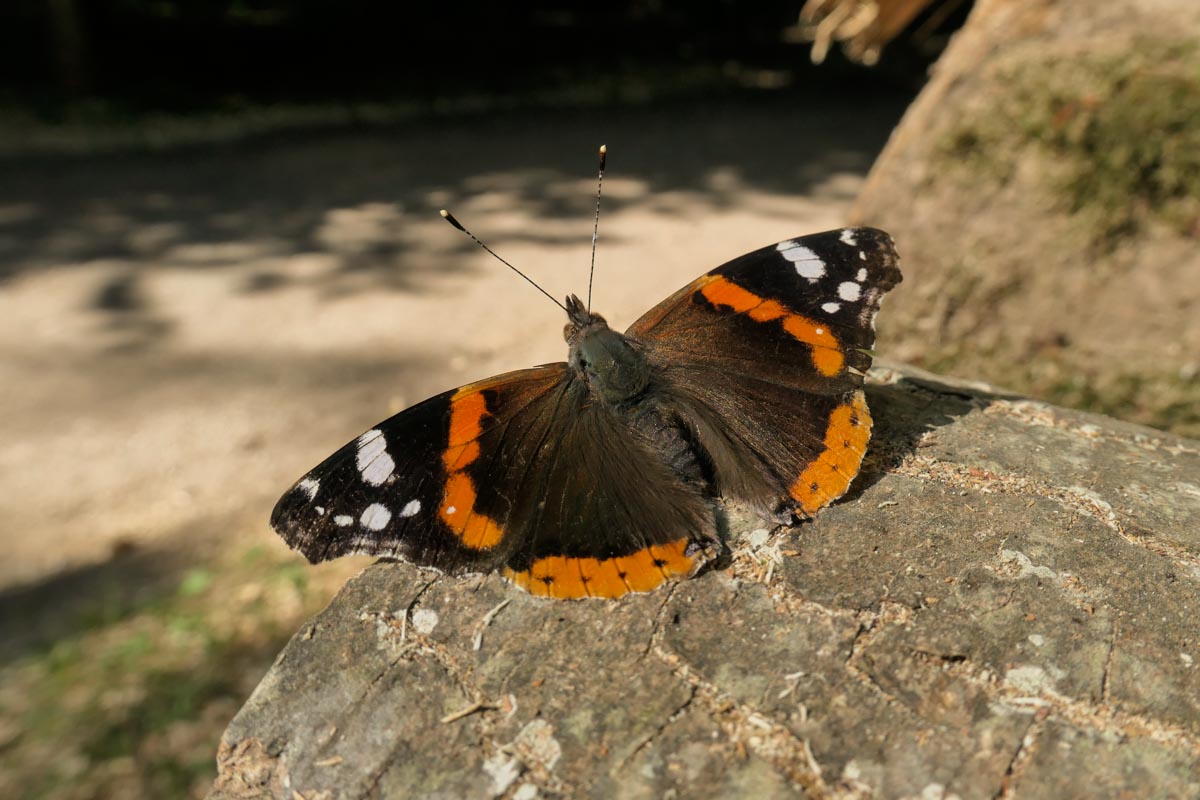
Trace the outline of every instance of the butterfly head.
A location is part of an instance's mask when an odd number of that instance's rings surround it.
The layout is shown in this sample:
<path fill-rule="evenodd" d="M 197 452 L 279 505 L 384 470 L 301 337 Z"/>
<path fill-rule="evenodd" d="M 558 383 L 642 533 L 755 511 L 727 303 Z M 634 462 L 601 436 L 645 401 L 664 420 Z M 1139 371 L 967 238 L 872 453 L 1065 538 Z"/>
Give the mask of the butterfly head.
<path fill-rule="evenodd" d="M 565 306 L 569 321 L 564 330 L 564 338 L 568 344 L 573 344 L 575 339 L 584 332 L 595 327 L 602 327 L 607 328 L 606 320 L 601 316 L 590 311 L 584 303 L 575 294 L 567 296 Z"/>
<path fill-rule="evenodd" d="M 646 388 L 649 381 L 649 367 L 644 357 L 626 337 L 610 329 L 602 316 L 589 311 L 575 295 L 567 298 L 568 323 L 563 332 L 570 349 L 569 363 L 597 394 L 611 405 L 639 396 Z"/>

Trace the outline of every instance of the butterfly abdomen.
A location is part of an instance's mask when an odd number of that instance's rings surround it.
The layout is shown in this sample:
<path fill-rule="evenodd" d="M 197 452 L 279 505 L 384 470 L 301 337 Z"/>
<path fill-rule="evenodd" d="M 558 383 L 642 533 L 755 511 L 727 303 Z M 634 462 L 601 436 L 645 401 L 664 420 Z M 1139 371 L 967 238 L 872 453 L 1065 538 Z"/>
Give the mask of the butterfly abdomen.
<path fill-rule="evenodd" d="M 684 424 L 671 409 L 658 402 L 649 401 L 632 406 L 627 412 L 627 420 L 633 428 L 680 480 L 686 483 L 701 485 L 707 489 L 712 483 L 711 471 L 707 466 L 707 460 L 702 458 L 693 438 Z"/>

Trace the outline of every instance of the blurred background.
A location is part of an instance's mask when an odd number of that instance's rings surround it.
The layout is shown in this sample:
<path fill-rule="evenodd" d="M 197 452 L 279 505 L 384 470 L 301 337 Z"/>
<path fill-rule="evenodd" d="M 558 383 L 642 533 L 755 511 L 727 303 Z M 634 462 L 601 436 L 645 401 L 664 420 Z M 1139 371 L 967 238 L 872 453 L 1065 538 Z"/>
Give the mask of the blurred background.
<path fill-rule="evenodd" d="M 291 634 L 364 560 L 311 567 L 287 551 L 266 526 L 274 501 L 300 474 L 380 419 L 443 389 L 506 370 L 564 358 L 561 311 L 442 222 L 441 206 L 557 296 L 584 291 L 590 248 L 597 145 L 609 145 L 594 304 L 618 329 L 703 271 L 763 244 L 852 222 L 889 229 L 902 255 L 905 280 L 880 315 L 882 354 L 1185 435 L 1200 436 L 1200 6 L 1192 0 L 805 0 L 748 4 L 646 0 L 585 6 L 564 2 L 405 5 L 301 0 L 8 0 L 0 39 L 0 542 L 0 797 L 203 797 L 212 780 L 218 736 Z"/>

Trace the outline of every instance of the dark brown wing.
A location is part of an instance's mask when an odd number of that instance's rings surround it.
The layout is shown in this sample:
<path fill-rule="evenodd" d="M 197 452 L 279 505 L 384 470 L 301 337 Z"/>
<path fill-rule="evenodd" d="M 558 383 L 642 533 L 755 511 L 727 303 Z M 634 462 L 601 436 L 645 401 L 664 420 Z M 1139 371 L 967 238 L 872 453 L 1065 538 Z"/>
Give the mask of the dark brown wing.
<path fill-rule="evenodd" d="M 469 472 L 479 453 L 478 439 L 489 401 L 494 418 L 533 432 L 566 377 L 566 364 L 557 364 L 516 372 L 434 396 L 386 420 L 344 446 L 298 481 L 277 503 L 270 524 L 293 547 L 315 562 L 355 553 L 401 558 L 450 572 L 483 571 L 496 568 L 504 561 L 496 549 L 505 536 L 502 521 L 473 511 L 477 492 Z M 526 438 L 523 445 L 536 448 L 538 443 Z"/>
<path fill-rule="evenodd" d="M 891 237 L 875 229 L 857 228 L 816 234 L 782 242 L 738 258 L 704 275 L 643 316 L 626 333 L 643 347 L 660 375 L 661 389 L 681 413 L 709 458 L 717 490 L 769 514 L 790 508 L 809 516 L 844 493 L 858 471 L 870 434 L 871 420 L 861 388 L 874 340 L 874 318 L 883 295 L 901 280 Z"/>
<path fill-rule="evenodd" d="M 669 578 L 689 576 L 713 555 L 714 516 L 697 489 L 678 480 L 639 436 L 608 409 L 594 405 L 565 364 L 554 364 L 489 379 L 441 394 L 395 416 L 350 443 L 300 480 L 277 504 L 271 523 L 287 542 L 314 562 L 354 552 L 396 557 L 454 572 L 502 569 L 506 577 L 531 592 L 560 598 L 609 597 L 653 589 Z"/>

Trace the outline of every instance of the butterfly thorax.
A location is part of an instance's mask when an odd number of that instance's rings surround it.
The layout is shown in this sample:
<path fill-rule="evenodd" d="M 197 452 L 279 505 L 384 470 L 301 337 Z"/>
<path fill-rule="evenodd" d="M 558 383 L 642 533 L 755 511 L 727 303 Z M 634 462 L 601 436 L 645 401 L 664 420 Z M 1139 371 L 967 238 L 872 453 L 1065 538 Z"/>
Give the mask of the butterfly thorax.
<path fill-rule="evenodd" d="M 645 392 L 650 380 L 650 368 L 643 354 L 624 336 L 610 329 L 603 317 L 587 310 L 573 294 L 567 301 L 569 323 L 563 333 L 570 348 L 569 363 L 590 389 L 609 405 L 618 405 L 634 400 Z"/>

